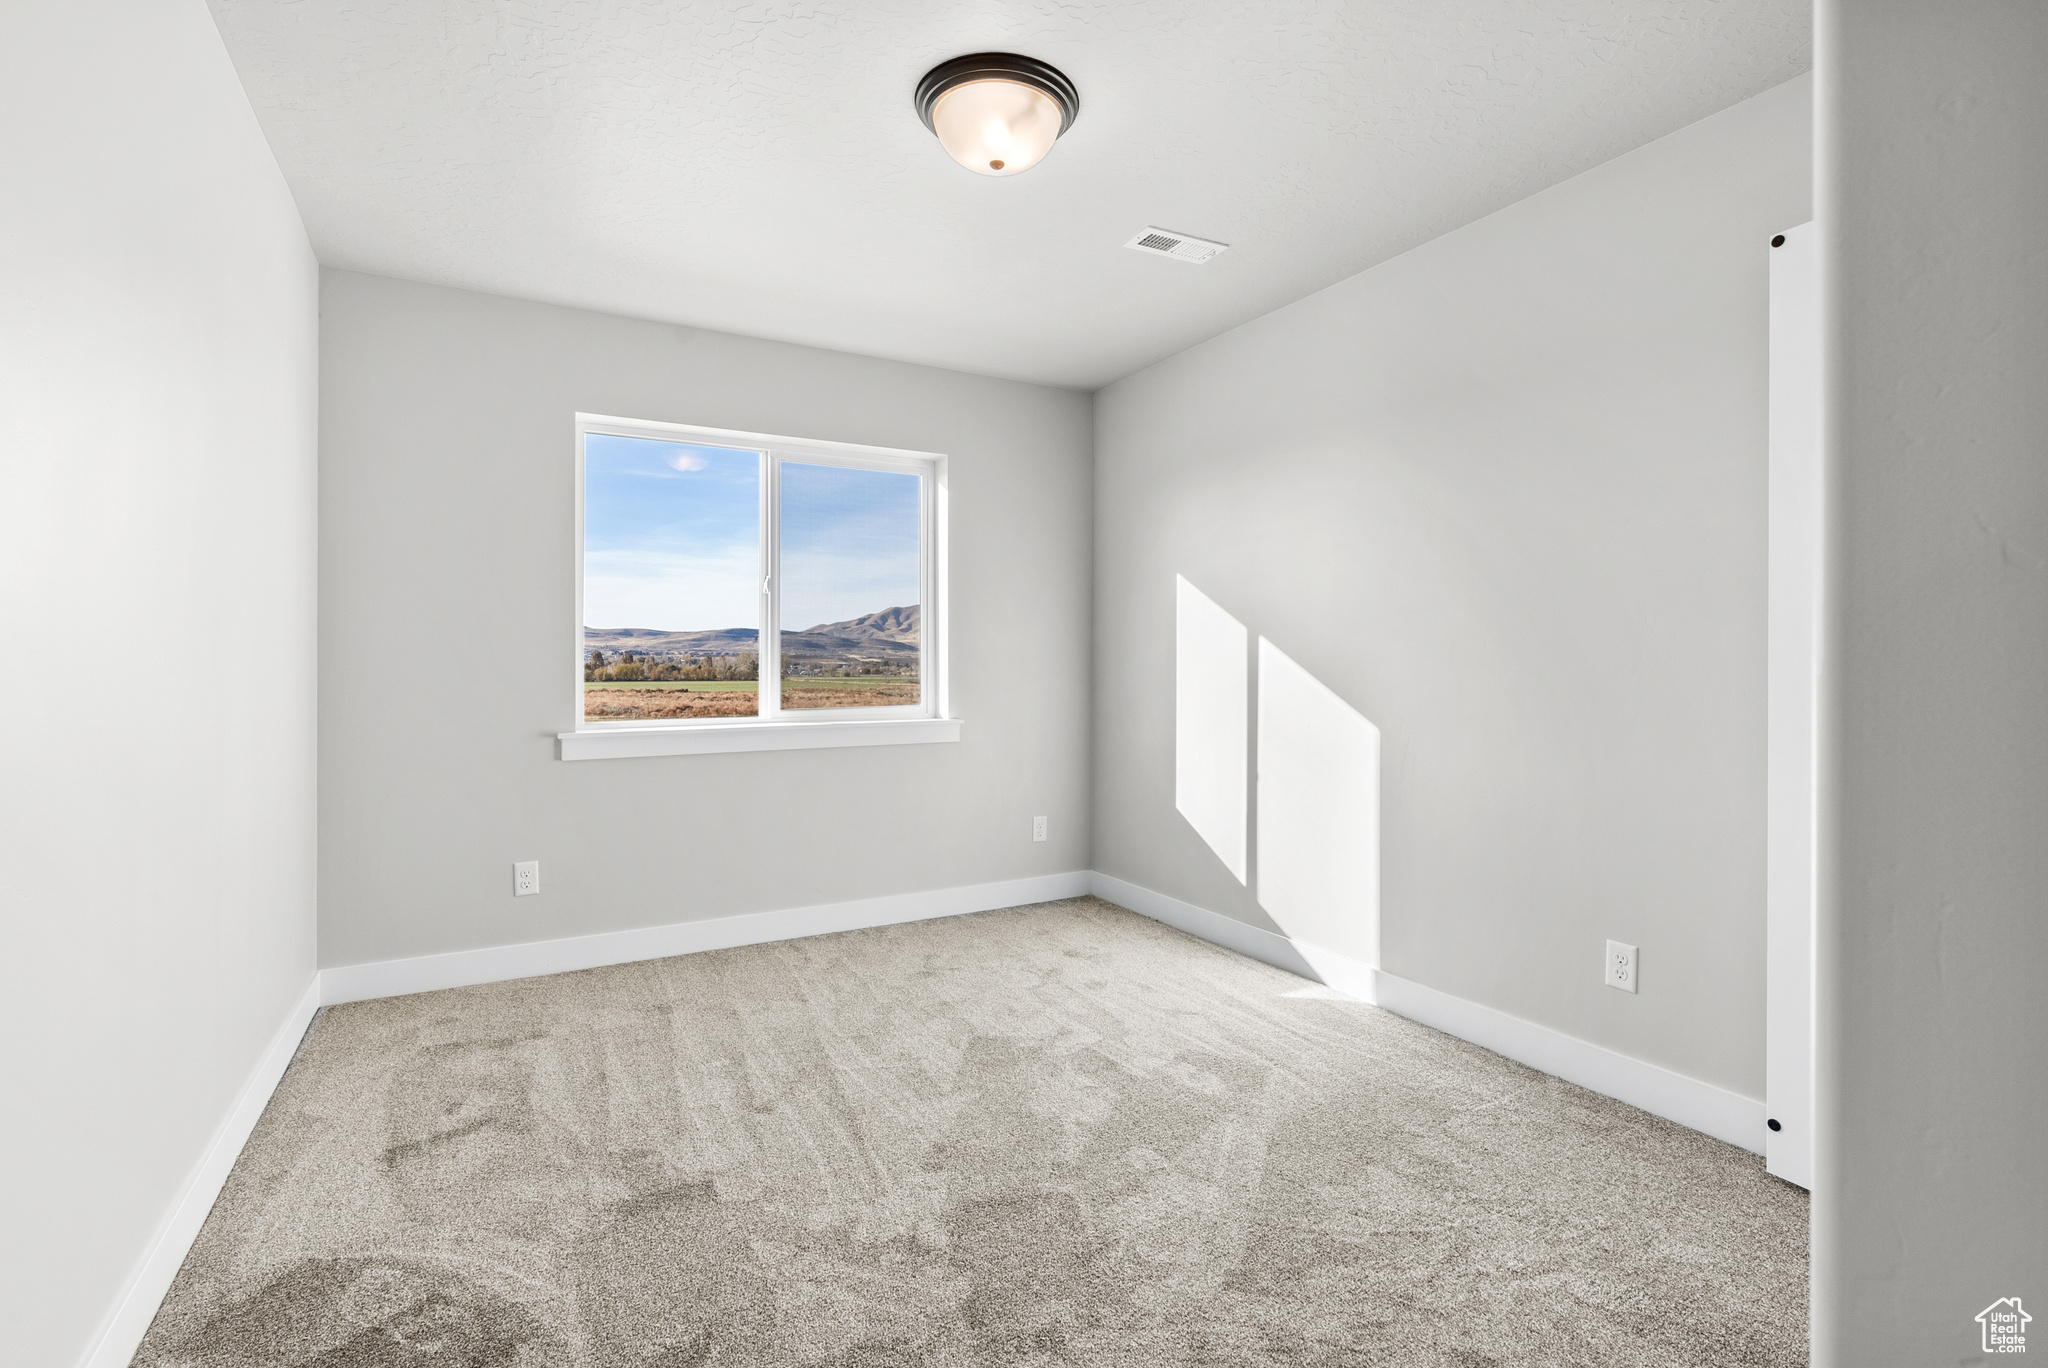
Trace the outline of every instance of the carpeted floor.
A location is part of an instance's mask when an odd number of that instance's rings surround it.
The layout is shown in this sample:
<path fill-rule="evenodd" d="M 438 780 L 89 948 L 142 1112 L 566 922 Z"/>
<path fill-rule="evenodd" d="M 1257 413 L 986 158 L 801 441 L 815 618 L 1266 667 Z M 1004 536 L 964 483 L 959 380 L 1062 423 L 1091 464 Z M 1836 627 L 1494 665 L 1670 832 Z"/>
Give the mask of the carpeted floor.
<path fill-rule="evenodd" d="M 253 1136 L 135 1361 L 150 1368 L 440 1368 L 1041 1365 L 1803 1365 L 1807 1200 L 1749 1155 L 1090 898 L 1076 901 L 337 1007 L 322 1014 Z"/>

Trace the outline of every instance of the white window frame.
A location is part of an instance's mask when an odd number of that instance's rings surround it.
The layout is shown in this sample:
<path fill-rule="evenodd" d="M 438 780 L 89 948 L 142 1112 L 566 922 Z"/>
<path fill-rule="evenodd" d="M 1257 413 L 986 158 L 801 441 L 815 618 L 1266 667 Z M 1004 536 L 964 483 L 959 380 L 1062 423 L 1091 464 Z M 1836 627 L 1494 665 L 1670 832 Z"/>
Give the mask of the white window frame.
<path fill-rule="evenodd" d="M 946 547 L 947 459 L 944 455 L 652 421 L 578 413 L 575 424 L 575 580 L 572 664 L 574 730 L 557 734 L 558 758 L 572 760 L 757 750 L 957 741 L 962 724 L 949 711 L 946 648 Z M 589 721 L 584 718 L 584 680 L 585 444 L 593 434 L 759 451 L 761 466 L 757 716 L 736 718 Z M 911 473 L 920 476 L 920 691 L 918 704 L 828 709 L 782 709 L 781 692 L 779 533 L 782 465 L 786 462 Z"/>

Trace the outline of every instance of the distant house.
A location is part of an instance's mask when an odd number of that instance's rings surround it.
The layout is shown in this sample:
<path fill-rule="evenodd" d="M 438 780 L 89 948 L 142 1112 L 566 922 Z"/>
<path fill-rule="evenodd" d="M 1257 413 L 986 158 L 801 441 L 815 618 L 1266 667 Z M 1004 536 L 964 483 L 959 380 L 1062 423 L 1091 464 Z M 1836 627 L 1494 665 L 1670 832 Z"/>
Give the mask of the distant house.
<path fill-rule="evenodd" d="M 1982 1346 L 1985 1353 L 2009 1352 L 2015 1349 L 2024 1351 L 2026 1326 L 2032 1317 L 2025 1312 L 2019 1297 L 2008 1297 L 1996 1301 L 1975 1317 L 1982 1327 Z"/>

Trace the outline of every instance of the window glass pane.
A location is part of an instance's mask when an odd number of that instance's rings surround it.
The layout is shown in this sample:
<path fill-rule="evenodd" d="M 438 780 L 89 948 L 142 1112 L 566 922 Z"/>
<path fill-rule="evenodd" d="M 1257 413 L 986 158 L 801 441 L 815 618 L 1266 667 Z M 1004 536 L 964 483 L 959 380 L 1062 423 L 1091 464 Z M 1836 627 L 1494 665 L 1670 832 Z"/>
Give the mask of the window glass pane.
<path fill-rule="evenodd" d="M 585 719 L 595 721 L 754 716 L 757 708 L 760 604 L 760 458 L 754 451 L 588 433 L 585 439 L 584 616 L 582 649 Z"/>
<path fill-rule="evenodd" d="M 781 468 L 781 615 L 782 707 L 792 709 L 913 705 L 919 702 L 921 639 L 920 588 L 920 477 L 915 474 L 784 462 Z"/>

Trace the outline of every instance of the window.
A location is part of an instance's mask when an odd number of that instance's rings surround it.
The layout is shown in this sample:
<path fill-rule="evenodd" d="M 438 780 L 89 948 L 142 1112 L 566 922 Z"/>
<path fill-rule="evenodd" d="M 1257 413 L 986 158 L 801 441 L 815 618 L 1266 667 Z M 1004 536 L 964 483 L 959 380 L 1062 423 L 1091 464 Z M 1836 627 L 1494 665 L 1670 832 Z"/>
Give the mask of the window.
<path fill-rule="evenodd" d="M 579 548 L 575 674 L 577 730 L 561 735 L 563 758 L 956 738 L 959 725 L 945 718 L 940 578 L 944 484 L 944 457 L 656 423 L 578 416 Z"/>

